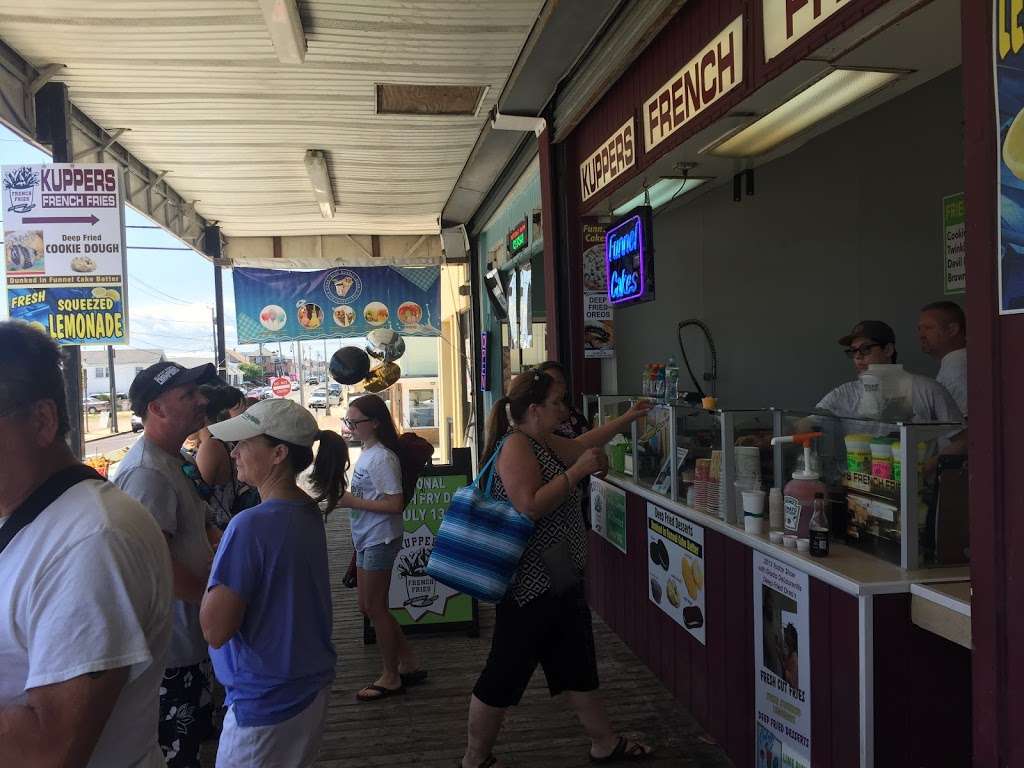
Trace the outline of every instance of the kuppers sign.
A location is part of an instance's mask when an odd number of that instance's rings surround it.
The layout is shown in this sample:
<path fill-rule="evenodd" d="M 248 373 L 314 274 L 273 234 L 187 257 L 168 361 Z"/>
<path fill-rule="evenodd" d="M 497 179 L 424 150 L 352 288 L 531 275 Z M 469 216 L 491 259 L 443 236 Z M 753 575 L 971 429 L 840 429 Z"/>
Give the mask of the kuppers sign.
<path fill-rule="evenodd" d="M 125 344 L 128 339 L 125 281 L 126 263 L 121 175 L 118 168 L 102 165 L 55 164 L 7 166 L 0 168 L 3 190 L 4 243 L 9 317 L 34 324 L 61 344 Z"/>
<path fill-rule="evenodd" d="M 764 36 L 765 61 L 771 60 L 843 7 L 850 4 L 852 0 L 762 0 Z"/>
<path fill-rule="evenodd" d="M 739 16 L 723 30 L 643 104 L 644 136 L 646 149 L 649 153 L 655 147 L 742 82 L 743 72 L 743 17 Z"/>
<path fill-rule="evenodd" d="M 580 165 L 580 177 L 581 199 L 584 202 L 594 195 L 635 164 L 634 118 L 630 117 L 615 133 L 602 143 L 600 147 Z"/>

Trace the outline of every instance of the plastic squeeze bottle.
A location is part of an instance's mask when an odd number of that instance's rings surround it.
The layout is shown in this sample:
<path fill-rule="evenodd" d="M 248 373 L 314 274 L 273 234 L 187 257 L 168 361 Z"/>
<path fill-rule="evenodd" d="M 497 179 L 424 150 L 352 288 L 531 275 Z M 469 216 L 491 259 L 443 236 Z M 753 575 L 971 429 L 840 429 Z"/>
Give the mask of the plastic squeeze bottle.
<path fill-rule="evenodd" d="M 817 464 L 813 449 L 813 440 L 821 436 L 822 432 L 809 432 L 773 438 L 771 444 L 786 443 L 795 443 L 801 445 L 804 451 L 803 466 L 796 469 L 784 489 L 784 524 L 786 533 L 795 535 L 799 538 L 809 538 L 810 520 L 812 515 L 815 495 L 820 493 L 823 498 L 827 490 L 815 468 Z"/>

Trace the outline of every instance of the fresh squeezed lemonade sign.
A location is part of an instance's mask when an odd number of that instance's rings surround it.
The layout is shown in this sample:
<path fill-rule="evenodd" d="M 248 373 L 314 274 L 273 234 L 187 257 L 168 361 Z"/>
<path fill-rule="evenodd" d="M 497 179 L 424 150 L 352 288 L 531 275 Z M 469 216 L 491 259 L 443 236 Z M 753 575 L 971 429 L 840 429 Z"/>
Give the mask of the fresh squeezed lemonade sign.
<path fill-rule="evenodd" d="M 31 323 L 62 344 L 120 344 L 128 342 L 125 285 L 126 263 L 121 176 L 118 168 L 100 165 L 53 164 L 6 166 L 0 168 L 3 190 L 4 244 L 8 305 L 11 318 Z"/>

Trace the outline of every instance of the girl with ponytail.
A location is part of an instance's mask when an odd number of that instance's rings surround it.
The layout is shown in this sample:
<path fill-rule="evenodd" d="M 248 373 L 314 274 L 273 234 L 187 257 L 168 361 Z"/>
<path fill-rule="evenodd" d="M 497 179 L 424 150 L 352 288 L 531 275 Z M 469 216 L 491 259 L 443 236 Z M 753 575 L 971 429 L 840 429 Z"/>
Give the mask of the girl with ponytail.
<path fill-rule="evenodd" d="M 592 762 L 637 761 L 653 755 L 649 747 L 615 734 L 597 691 L 598 683 L 592 629 L 581 581 L 586 561 L 586 541 L 580 505 L 580 484 L 591 474 L 605 470 L 608 466 L 601 445 L 650 409 L 650 403 L 639 403 L 618 419 L 572 439 L 555 434 L 568 415 L 564 382 L 538 369 L 518 375 L 506 396 L 494 403 L 487 426 L 484 462 L 497 451 L 492 489 L 493 498 L 511 501 L 516 510 L 536 523 L 506 597 L 497 605 L 491 652 L 471 696 L 467 748 L 461 764 L 465 768 L 501 768 L 492 752 L 507 707 L 518 704 L 539 660 L 553 695 L 566 692 L 569 704 L 587 726 Z"/>

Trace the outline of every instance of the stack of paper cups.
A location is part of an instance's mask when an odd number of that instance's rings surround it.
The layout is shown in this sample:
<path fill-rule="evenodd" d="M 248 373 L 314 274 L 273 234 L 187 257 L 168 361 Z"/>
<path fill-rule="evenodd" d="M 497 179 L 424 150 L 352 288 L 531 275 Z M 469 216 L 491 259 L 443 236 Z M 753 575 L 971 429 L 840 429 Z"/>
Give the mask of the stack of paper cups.
<path fill-rule="evenodd" d="M 763 533 L 763 522 L 765 495 L 763 491 L 759 490 L 744 490 L 742 493 L 742 500 L 744 516 L 744 526 L 746 531 L 752 533 L 759 534 Z"/>

